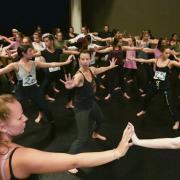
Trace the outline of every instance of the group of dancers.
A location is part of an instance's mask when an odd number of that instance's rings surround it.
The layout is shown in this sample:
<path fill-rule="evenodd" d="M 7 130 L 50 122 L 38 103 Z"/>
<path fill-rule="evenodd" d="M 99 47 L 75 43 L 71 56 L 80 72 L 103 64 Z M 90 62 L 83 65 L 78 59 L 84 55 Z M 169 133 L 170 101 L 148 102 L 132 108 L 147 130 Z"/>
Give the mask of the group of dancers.
<path fill-rule="evenodd" d="M 73 173 L 79 172 L 76 168 L 81 167 L 94 166 L 107 163 L 119 158 L 124 155 L 130 146 L 134 144 L 146 147 L 161 148 L 179 148 L 179 145 L 172 145 L 174 141 L 178 144 L 179 138 L 168 139 L 166 145 L 166 140 L 161 139 L 155 140 L 139 140 L 135 134 L 133 125 L 130 122 L 125 129 L 124 134 L 120 143 L 116 149 L 99 153 L 90 153 L 80 154 L 91 138 L 98 139 L 105 141 L 106 137 L 99 133 L 99 129 L 104 119 L 104 116 L 96 100 L 95 93 L 99 87 L 107 90 L 107 94 L 104 98 L 105 101 L 110 100 L 113 95 L 114 90 L 121 88 L 123 97 L 129 100 L 131 98 L 127 91 L 127 85 L 137 78 L 137 82 L 138 90 L 143 98 L 143 102 L 140 110 L 137 114 L 138 117 L 144 115 L 153 96 L 158 92 L 163 93 L 167 105 L 170 113 L 174 121 L 173 129 L 178 129 L 180 117 L 172 99 L 172 95 L 170 77 L 172 68 L 177 68 L 177 80 L 180 79 L 179 69 L 180 65 L 180 41 L 175 33 L 170 40 L 166 39 L 154 39 L 149 31 L 143 31 L 141 38 L 137 37 L 127 36 L 122 33 L 117 29 L 112 32 L 109 31 L 109 27 L 105 24 L 104 31 L 100 33 L 90 32 L 86 26 L 81 28 L 82 33 L 78 35 L 73 32 L 73 27 L 69 27 L 69 31 L 66 35 L 67 40 L 63 40 L 63 34 L 58 28 L 55 34 L 47 33 L 42 34 L 41 30 L 36 30 L 33 34 L 33 43 L 30 37 L 25 36 L 16 29 L 12 29 L 13 37 L 0 36 L 2 42 L 0 55 L 1 59 L 0 77 L 7 79 L 14 87 L 13 92 L 16 98 L 10 95 L 1 95 L 0 102 L 5 107 L 0 107 L 0 125 L 2 143 L 1 168 L 2 166 L 1 176 L 5 179 L 10 177 L 25 178 L 32 174 L 68 170 Z M 60 83 L 63 83 L 68 92 L 67 102 L 66 107 L 74 109 L 78 133 L 77 137 L 72 144 L 68 153 L 77 155 L 58 154 L 48 153 L 22 147 L 11 142 L 11 136 L 15 136 L 22 133 L 27 119 L 23 113 L 26 112 L 31 101 L 37 105 L 39 113 L 35 121 L 37 124 L 45 118 L 49 121 L 53 134 L 56 130 L 54 116 L 49 107 L 48 101 L 55 101 L 55 94 L 60 92 Z M 147 77 L 147 81 L 146 86 L 142 87 L 138 79 L 137 74 L 139 65 L 144 67 Z M 3 153 L 8 157 L 10 163 L 13 153 L 15 156 L 15 162 L 21 171 L 16 168 L 12 171 L 12 163 L 8 166 L 4 166 Z M 89 123 L 92 118 L 95 125 L 93 130 L 89 128 Z M 19 153 L 24 154 L 25 159 L 18 157 Z M 103 83 L 103 77 L 108 82 L 106 87 Z M 4 46 L 7 42 L 10 45 Z"/>

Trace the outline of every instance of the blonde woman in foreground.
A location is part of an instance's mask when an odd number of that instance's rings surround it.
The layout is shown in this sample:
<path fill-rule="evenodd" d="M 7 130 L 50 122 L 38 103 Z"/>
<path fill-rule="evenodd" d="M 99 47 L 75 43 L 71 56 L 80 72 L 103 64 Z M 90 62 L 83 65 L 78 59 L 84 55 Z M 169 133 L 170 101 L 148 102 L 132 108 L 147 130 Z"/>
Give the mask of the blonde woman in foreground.
<path fill-rule="evenodd" d="M 59 172 L 64 171 L 75 168 L 84 167 L 90 167 L 97 166 L 111 162 L 124 156 L 128 150 L 132 143 L 129 143 L 133 132 L 129 124 L 127 126 L 123 133 L 122 139 L 116 148 L 110 150 L 99 152 L 86 153 L 82 153 L 74 155 L 63 153 L 51 153 L 34 149 L 32 148 L 27 148 L 20 145 L 16 144 L 12 141 L 13 137 L 17 136 L 23 133 L 26 125 L 27 118 L 24 114 L 20 103 L 11 95 L 1 95 L 0 98 L 0 167 L 1 165 L 0 174 L 0 179 L 5 180 L 31 179 L 35 180 L 37 178 L 35 174 L 40 174 L 54 172 Z"/>

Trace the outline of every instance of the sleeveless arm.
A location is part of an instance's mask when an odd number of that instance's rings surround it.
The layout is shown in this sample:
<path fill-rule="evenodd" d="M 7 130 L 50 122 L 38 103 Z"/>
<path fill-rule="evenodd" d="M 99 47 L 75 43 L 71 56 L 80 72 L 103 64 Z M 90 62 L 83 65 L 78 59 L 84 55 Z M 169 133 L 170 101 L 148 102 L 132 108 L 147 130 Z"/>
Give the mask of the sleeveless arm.
<path fill-rule="evenodd" d="M 17 63 L 12 63 L 10 64 L 5 67 L 0 69 L 0 75 L 5 74 L 14 70 L 18 70 L 17 69 L 16 65 L 17 67 Z"/>
<path fill-rule="evenodd" d="M 54 62 L 48 63 L 40 61 L 35 61 L 35 65 L 40 68 L 45 68 L 54 67 L 58 67 L 70 64 L 72 61 L 72 56 L 71 54 L 65 62 Z"/>
<path fill-rule="evenodd" d="M 140 47 L 135 47 L 137 46 L 132 47 L 128 46 L 122 46 L 122 50 L 124 51 L 131 50 L 136 50 L 134 51 L 142 50 L 142 48 Z"/>
<path fill-rule="evenodd" d="M 155 64 L 156 63 L 156 59 L 147 59 L 137 58 L 133 58 L 129 60 L 134 60 L 141 63 L 154 63 Z"/>
<path fill-rule="evenodd" d="M 142 51 L 146 53 L 154 53 L 154 49 L 148 48 L 143 48 Z"/>
<path fill-rule="evenodd" d="M 170 64 L 171 68 L 173 66 L 180 68 L 180 62 L 175 61 L 171 61 Z"/>
<path fill-rule="evenodd" d="M 102 165 L 111 162 L 124 156 L 128 150 L 132 143 L 129 143 L 130 140 L 133 132 L 129 125 L 128 124 L 123 133 L 122 138 L 116 148 L 112 150 L 109 150 L 100 152 L 82 153 L 74 155 L 72 155 L 64 153 L 51 153 L 29 148 L 19 148 L 15 153 L 13 157 L 14 166 L 14 175 L 15 173 L 16 177 L 19 172 L 19 177 L 24 178 L 31 174 L 37 174 L 63 171 L 75 168 L 84 167 L 92 167 Z"/>
<path fill-rule="evenodd" d="M 32 174 L 38 174 L 49 173 L 65 171 L 70 169 L 82 167 L 92 167 L 104 164 L 112 161 L 122 156 L 121 153 L 117 153 L 113 150 L 106 151 L 102 152 L 82 153 L 81 154 L 73 155 L 62 153 L 53 153 L 45 152 L 33 149 L 29 149 L 21 148 L 21 151 L 20 149 L 16 151 L 14 158 L 13 156 L 14 164 L 13 169 L 15 176 L 19 175 L 20 174 L 25 178 Z M 20 169 L 20 173 L 18 169 Z"/>
<path fill-rule="evenodd" d="M 116 60 L 114 57 L 111 61 L 109 66 L 96 68 L 94 67 L 92 67 L 90 68 L 93 74 L 95 75 L 103 73 L 118 66 L 117 64 L 116 66 Z"/>
<path fill-rule="evenodd" d="M 138 139 L 138 138 L 133 136 L 133 143 L 136 145 L 149 148 L 160 149 L 180 149 L 180 137 L 173 138 L 169 138 L 153 139 Z"/>
<path fill-rule="evenodd" d="M 97 50 L 98 53 L 108 53 L 112 51 L 113 49 L 113 47 L 108 47 L 106 48 L 101 50 Z"/>

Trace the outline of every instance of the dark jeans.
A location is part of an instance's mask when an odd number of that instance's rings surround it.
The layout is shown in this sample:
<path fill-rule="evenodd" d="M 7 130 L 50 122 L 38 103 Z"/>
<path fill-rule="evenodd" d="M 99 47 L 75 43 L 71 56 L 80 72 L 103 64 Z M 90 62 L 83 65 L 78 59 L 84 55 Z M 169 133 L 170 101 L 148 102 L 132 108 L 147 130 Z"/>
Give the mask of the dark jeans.
<path fill-rule="evenodd" d="M 98 132 L 99 129 L 104 119 L 104 116 L 100 108 L 96 102 L 94 101 L 93 105 L 90 109 L 86 110 L 83 110 L 75 109 L 75 116 L 78 132 L 77 138 L 72 144 L 70 148 L 69 153 L 74 154 L 82 152 L 83 149 L 87 144 L 91 138 L 91 134 L 93 131 Z M 90 127 L 93 121 L 95 124 L 95 127 L 93 128 Z M 92 121 L 90 120 L 94 120 Z"/>

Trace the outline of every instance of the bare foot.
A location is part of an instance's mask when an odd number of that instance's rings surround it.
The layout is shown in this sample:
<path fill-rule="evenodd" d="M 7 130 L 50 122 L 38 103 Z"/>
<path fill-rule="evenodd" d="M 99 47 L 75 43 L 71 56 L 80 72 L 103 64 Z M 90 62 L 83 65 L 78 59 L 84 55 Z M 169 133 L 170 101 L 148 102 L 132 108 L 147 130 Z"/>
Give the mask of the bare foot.
<path fill-rule="evenodd" d="M 133 81 L 133 79 L 131 79 L 126 82 L 128 83 L 132 83 Z"/>
<path fill-rule="evenodd" d="M 143 111 L 141 111 L 135 115 L 139 117 L 145 114 L 146 112 L 142 110 Z"/>
<path fill-rule="evenodd" d="M 11 79 L 10 82 L 10 83 L 14 85 L 15 83 L 15 81 Z"/>
<path fill-rule="evenodd" d="M 35 120 L 36 123 L 39 123 L 41 120 L 43 116 L 42 112 L 39 112 L 38 116 Z"/>
<path fill-rule="evenodd" d="M 139 91 L 141 93 L 145 92 L 144 91 L 144 90 L 140 88 Z"/>
<path fill-rule="evenodd" d="M 131 97 L 127 95 L 129 94 L 125 93 L 127 92 L 123 93 L 123 95 L 126 99 L 130 99 Z"/>
<path fill-rule="evenodd" d="M 120 89 L 122 88 L 119 87 L 114 88 L 115 92 L 116 91 Z"/>
<path fill-rule="evenodd" d="M 98 101 L 100 101 L 100 98 L 97 96 L 95 96 L 95 99 Z"/>
<path fill-rule="evenodd" d="M 58 93 L 61 91 L 57 89 L 58 88 L 53 87 L 53 90 Z"/>
<path fill-rule="evenodd" d="M 70 101 L 66 104 L 66 108 L 69 109 L 73 109 L 74 108 L 74 104 L 73 106 L 72 101 Z"/>
<path fill-rule="evenodd" d="M 140 97 L 145 97 L 147 95 L 144 93 L 140 95 L 142 96 Z"/>
<path fill-rule="evenodd" d="M 95 132 L 92 133 L 92 138 L 95 139 L 99 139 L 103 141 L 107 140 L 106 139 L 106 137 L 99 134 Z"/>
<path fill-rule="evenodd" d="M 72 105 L 66 105 L 66 109 L 73 109 L 75 107 Z"/>
<path fill-rule="evenodd" d="M 100 77 L 102 78 L 100 79 L 104 79 L 106 76 L 106 75 L 104 75 Z"/>
<path fill-rule="evenodd" d="M 106 89 L 106 87 L 105 86 L 101 84 L 99 87 L 102 89 Z"/>
<path fill-rule="evenodd" d="M 78 173 L 78 169 L 75 168 L 73 169 L 68 170 L 68 172 L 73 173 L 71 174 L 75 174 Z"/>
<path fill-rule="evenodd" d="M 104 99 L 107 101 L 108 100 L 111 98 L 111 94 L 108 94 Z"/>
<path fill-rule="evenodd" d="M 48 95 L 47 96 L 46 94 L 45 99 L 52 102 L 56 100 Z"/>
<path fill-rule="evenodd" d="M 179 121 L 176 121 L 172 128 L 172 129 L 176 130 L 179 129 Z"/>

